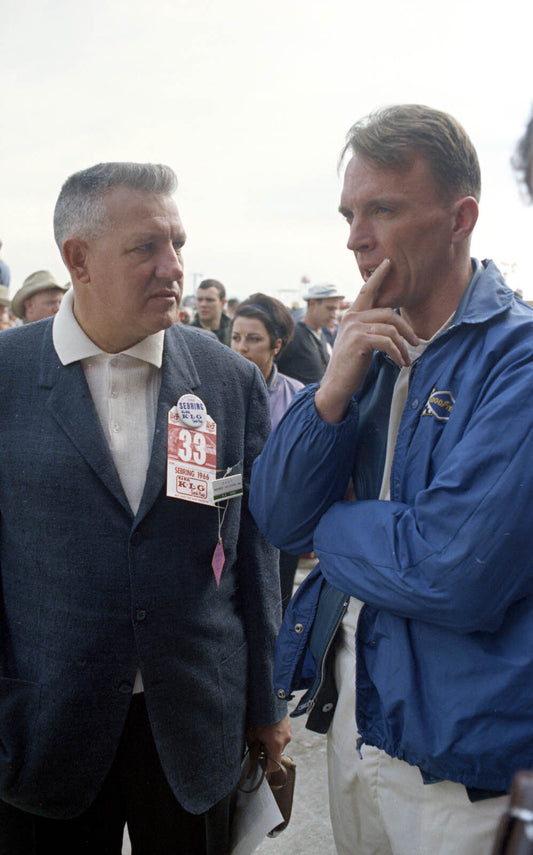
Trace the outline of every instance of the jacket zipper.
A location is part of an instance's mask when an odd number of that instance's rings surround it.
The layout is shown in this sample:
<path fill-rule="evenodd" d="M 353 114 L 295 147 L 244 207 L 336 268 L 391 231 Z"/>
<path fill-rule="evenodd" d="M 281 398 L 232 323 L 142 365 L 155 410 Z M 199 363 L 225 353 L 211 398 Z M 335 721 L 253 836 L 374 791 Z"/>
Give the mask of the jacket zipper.
<path fill-rule="evenodd" d="M 324 682 L 325 672 L 325 666 L 329 652 L 348 607 L 349 603 L 349 597 L 343 604 L 343 606 L 332 631 L 322 657 L 320 667 L 320 678 L 312 697 L 305 704 L 301 709 L 306 712 L 312 712 L 316 704 L 316 699 Z"/>

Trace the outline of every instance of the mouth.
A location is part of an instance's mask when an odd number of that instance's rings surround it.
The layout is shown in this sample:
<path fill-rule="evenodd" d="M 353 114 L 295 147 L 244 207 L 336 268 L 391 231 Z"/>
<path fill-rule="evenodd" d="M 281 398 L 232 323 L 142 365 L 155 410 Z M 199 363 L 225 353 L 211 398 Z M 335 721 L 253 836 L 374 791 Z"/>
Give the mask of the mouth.
<path fill-rule="evenodd" d="M 377 267 L 376 265 L 376 267 L 360 269 L 361 274 L 364 281 L 366 283 L 375 271 Z"/>
<path fill-rule="evenodd" d="M 156 293 L 152 295 L 151 299 L 166 301 L 170 301 L 178 303 L 181 296 L 173 291 L 162 291 Z"/>
<path fill-rule="evenodd" d="M 366 283 L 375 272 L 382 263 L 384 259 L 381 259 L 380 261 L 372 265 L 373 266 L 368 265 L 364 266 L 364 265 L 358 262 L 359 271 L 365 283 Z"/>

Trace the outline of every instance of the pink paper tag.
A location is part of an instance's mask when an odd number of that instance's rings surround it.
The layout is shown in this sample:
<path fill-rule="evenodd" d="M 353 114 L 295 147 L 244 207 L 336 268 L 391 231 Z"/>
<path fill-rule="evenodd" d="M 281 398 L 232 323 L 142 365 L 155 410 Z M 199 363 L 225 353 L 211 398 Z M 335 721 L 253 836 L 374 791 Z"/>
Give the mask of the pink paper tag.
<path fill-rule="evenodd" d="M 220 583 L 220 580 L 225 561 L 225 555 L 222 540 L 219 540 L 213 553 L 212 566 L 217 586 L 218 587 Z"/>

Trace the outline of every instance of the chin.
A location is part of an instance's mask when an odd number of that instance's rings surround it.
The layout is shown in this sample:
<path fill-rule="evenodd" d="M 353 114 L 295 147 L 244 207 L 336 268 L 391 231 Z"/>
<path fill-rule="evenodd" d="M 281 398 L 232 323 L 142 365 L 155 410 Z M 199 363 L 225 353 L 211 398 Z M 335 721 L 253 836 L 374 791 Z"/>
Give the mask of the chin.
<path fill-rule="evenodd" d="M 152 323 L 149 326 L 153 329 L 153 334 L 161 330 L 166 329 L 179 322 L 179 310 L 168 312 L 161 315 L 157 318 L 152 319 Z"/>
<path fill-rule="evenodd" d="M 379 294 L 375 304 L 375 308 L 390 308 L 395 309 L 401 307 L 401 302 L 400 298 L 392 293 L 386 293 Z"/>

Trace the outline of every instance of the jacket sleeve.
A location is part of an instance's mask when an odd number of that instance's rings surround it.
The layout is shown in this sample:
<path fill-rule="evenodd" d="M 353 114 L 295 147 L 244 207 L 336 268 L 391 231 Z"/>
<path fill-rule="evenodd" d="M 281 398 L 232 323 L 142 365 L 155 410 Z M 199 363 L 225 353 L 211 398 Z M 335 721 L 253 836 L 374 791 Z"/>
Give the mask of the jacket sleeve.
<path fill-rule="evenodd" d="M 279 721 L 287 714 L 286 702 L 278 700 L 274 693 L 273 680 L 274 653 L 275 643 L 281 620 L 281 601 L 279 577 L 279 559 L 277 550 L 258 529 L 248 507 L 251 468 L 253 461 L 260 451 L 270 430 L 269 404 L 265 384 L 258 370 L 254 368 L 248 404 L 243 467 L 243 493 L 238 549 L 238 570 L 241 604 L 248 649 L 248 680 L 247 723 L 252 724 L 269 724 Z"/>
<path fill-rule="evenodd" d="M 250 508 L 259 527 L 270 541 L 278 547 L 294 554 L 309 551 L 313 548 L 314 530 L 327 509 L 344 495 L 353 465 L 355 450 L 355 436 L 357 424 L 357 408 L 354 401 L 344 421 L 334 425 L 322 421 L 316 412 L 314 401 L 317 384 L 306 387 L 297 394 L 278 426 L 271 434 L 253 468 L 250 501 Z"/>
<path fill-rule="evenodd" d="M 460 632 L 497 631 L 510 605 L 533 593 L 533 527 L 530 516 L 533 505 L 533 479 L 530 472 L 533 455 L 533 365 L 525 347 L 520 358 L 502 358 L 487 376 L 456 444 L 442 458 L 435 472 L 429 473 L 426 487 L 416 492 L 413 503 L 375 501 L 337 502 L 324 513 L 316 529 L 314 543 L 324 576 L 331 584 L 371 605 L 406 617 L 431 622 Z M 410 465 L 417 466 L 413 448 Z"/>

